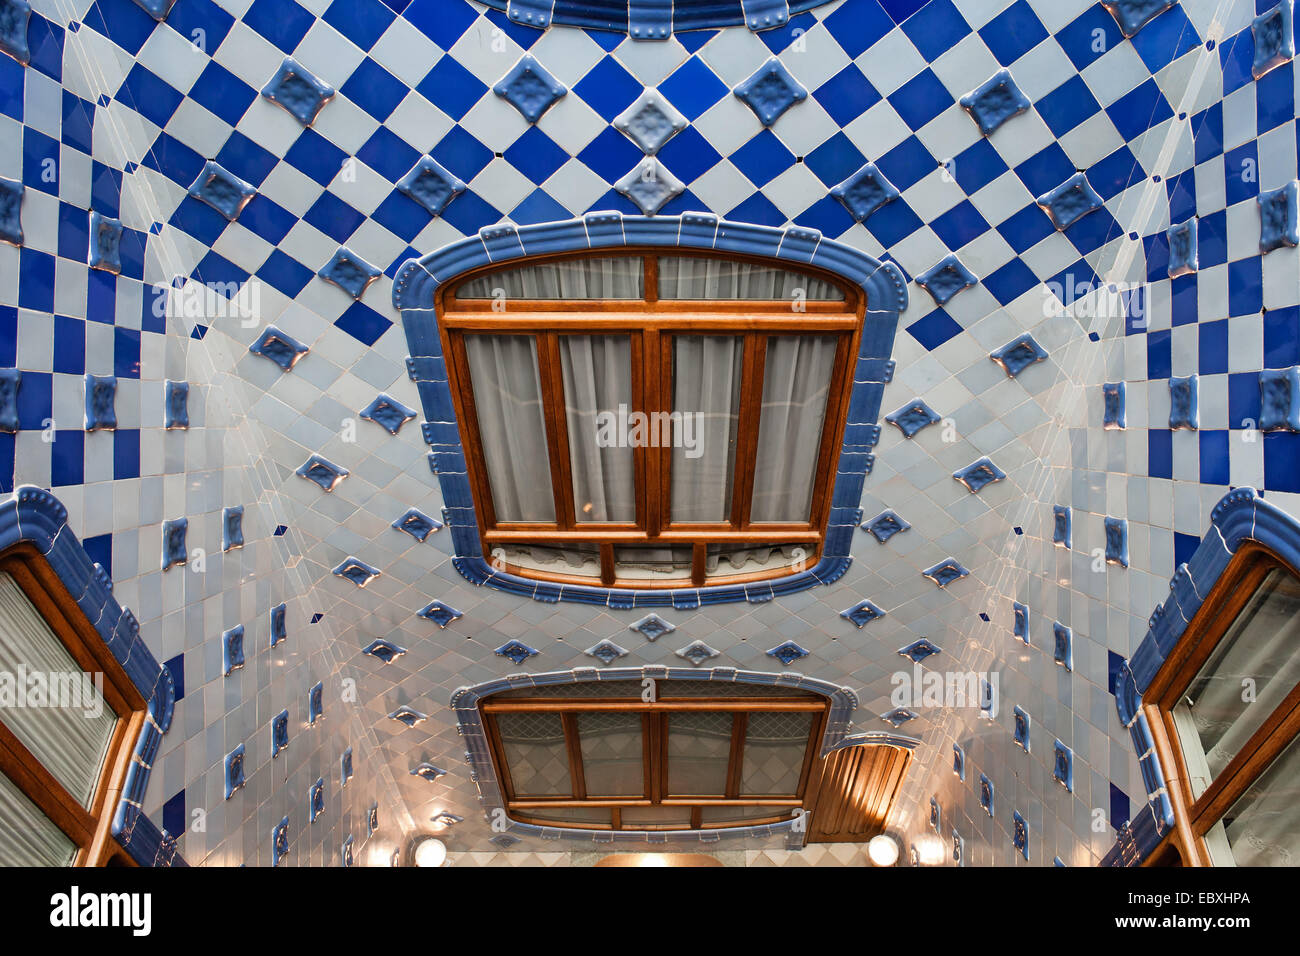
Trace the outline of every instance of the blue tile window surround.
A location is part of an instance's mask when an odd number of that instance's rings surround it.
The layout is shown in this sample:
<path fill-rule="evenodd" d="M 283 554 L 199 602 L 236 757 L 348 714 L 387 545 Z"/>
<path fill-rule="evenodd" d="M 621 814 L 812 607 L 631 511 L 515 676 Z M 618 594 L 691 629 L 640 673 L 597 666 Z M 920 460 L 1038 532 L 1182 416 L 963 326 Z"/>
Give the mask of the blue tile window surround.
<path fill-rule="evenodd" d="M 821 557 L 816 566 L 787 576 L 746 584 L 638 590 L 559 584 L 527 578 L 495 569 L 484 559 L 469 478 L 463 470 L 441 469 L 437 472 L 455 552 L 453 567 L 470 582 L 549 603 L 572 601 L 621 609 L 670 606 L 680 609 L 740 601 L 759 603 L 839 579 L 849 567 L 853 533 L 861 520 L 860 499 L 869 464 L 868 447 L 854 443 L 856 434 L 877 423 L 885 384 L 892 379 L 891 351 L 900 312 L 907 307 L 906 278 L 894 263 L 882 263 L 849 246 L 823 238 L 818 231 L 794 227 L 782 228 L 724 221 L 711 214 L 690 213 L 677 217 L 649 217 L 599 211 L 574 220 L 525 226 L 497 225 L 400 266 L 393 283 L 393 303 L 400 312 L 409 349 L 408 374 L 417 386 L 426 422 L 442 425 L 443 448 L 454 460 L 464 456 L 442 353 L 434 301 L 439 287 L 469 270 L 531 256 L 590 249 L 605 251 L 626 246 L 684 248 L 753 255 L 790 263 L 805 263 L 834 273 L 861 288 L 866 296 L 866 310 L 845 430 Z"/>
<path fill-rule="evenodd" d="M 661 41 L 676 32 L 745 25 L 755 32 L 783 26 L 794 15 L 823 5 L 830 0 L 680 0 L 651 5 L 630 0 L 592 4 L 586 0 L 482 0 L 485 6 L 506 13 L 511 22 L 541 30 L 552 24 L 581 27 L 594 30 L 625 32 L 635 41 Z"/>
<path fill-rule="evenodd" d="M 0 552 L 22 542 L 34 546 L 60 580 L 146 702 L 147 717 L 137 740 L 119 804 L 113 816 L 111 833 L 124 850 L 141 866 L 187 866 L 176 848 L 175 838 L 160 830 L 142 810 L 146 789 L 161 742 L 172 721 L 176 693 L 171 671 L 156 660 L 141 637 L 138 623 L 130 611 L 121 607 L 113 596 L 111 580 L 102 568 L 97 567 L 68 525 L 67 509 L 50 492 L 25 484 L 0 505 Z"/>
<path fill-rule="evenodd" d="M 1211 527 L 1187 562 L 1178 567 L 1170 584 L 1170 596 L 1152 613 L 1147 634 L 1129 660 L 1125 661 L 1115 680 L 1116 704 L 1121 723 L 1130 731 L 1148 798 L 1126 826 L 1120 827 L 1115 844 L 1101 862 L 1108 866 L 1138 866 L 1176 824 L 1167 792 L 1166 776 L 1155 752 L 1151 731 L 1142 709 L 1142 697 L 1163 664 L 1184 637 L 1204 600 L 1245 542 L 1257 542 L 1293 566 L 1300 563 L 1300 522 L 1259 497 L 1254 489 L 1240 486 L 1221 498 L 1211 513 Z"/>

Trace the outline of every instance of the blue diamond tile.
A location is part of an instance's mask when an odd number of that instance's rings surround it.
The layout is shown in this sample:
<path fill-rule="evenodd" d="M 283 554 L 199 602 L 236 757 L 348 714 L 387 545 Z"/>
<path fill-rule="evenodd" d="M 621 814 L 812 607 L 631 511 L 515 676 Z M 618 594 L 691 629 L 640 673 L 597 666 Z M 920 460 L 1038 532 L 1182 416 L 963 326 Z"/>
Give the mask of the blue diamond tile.
<path fill-rule="evenodd" d="M 703 662 L 719 655 L 719 652 L 699 640 L 695 640 L 683 648 L 676 651 L 676 655 L 697 666 Z"/>
<path fill-rule="evenodd" d="M 418 612 L 418 616 L 436 623 L 441 628 L 445 628 L 453 621 L 463 616 L 461 612 L 450 606 L 435 600 Z"/>
<path fill-rule="evenodd" d="M 840 616 L 848 620 L 860 629 L 872 621 L 885 616 L 885 612 L 868 600 L 862 600 L 851 607 L 840 612 Z"/>
<path fill-rule="evenodd" d="M 953 254 L 949 254 L 932 268 L 916 277 L 916 282 L 931 295 L 938 306 L 942 307 L 958 293 L 978 283 L 977 277 Z"/>
<path fill-rule="evenodd" d="M 245 770 L 244 766 L 245 752 L 245 744 L 240 744 L 226 756 L 224 761 L 225 799 L 229 800 L 233 795 L 245 785 Z"/>
<path fill-rule="evenodd" d="M 120 274 L 122 270 L 121 253 L 121 244 L 123 229 L 120 220 L 104 216 L 93 210 L 89 213 L 89 258 L 88 263 L 91 268 L 98 269 L 115 274 Z"/>
<path fill-rule="evenodd" d="M 1103 428 L 1108 429 L 1124 429 L 1126 425 L 1126 386 L 1124 382 L 1104 383 L 1102 387 L 1103 391 Z"/>
<path fill-rule="evenodd" d="M 1119 26 L 1124 37 L 1129 38 L 1134 36 L 1151 21 L 1174 5 L 1175 0 L 1101 0 L 1101 4 L 1112 15 Z"/>
<path fill-rule="evenodd" d="M 319 681 L 308 691 L 308 722 L 309 726 L 315 726 L 323 715 L 323 682 Z"/>
<path fill-rule="evenodd" d="M 243 547 L 245 543 L 242 522 L 244 515 L 243 505 L 223 508 L 222 527 L 222 551 L 227 552 L 238 549 Z"/>
<path fill-rule="evenodd" d="M 676 630 L 675 626 L 655 613 L 651 613 L 630 625 L 629 629 L 638 632 L 649 641 L 653 642 L 662 636 Z"/>
<path fill-rule="evenodd" d="M 1017 602 L 1013 602 L 1013 635 L 1027 645 L 1031 645 L 1030 620 L 1030 610 L 1028 606 Z"/>
<path fill-rule="evenodd" d="M 515 65 L 493 88 L 493 92 L 514 106 L 530 124 L 537 122 L 553 104 L 567 93 L 567 88 L 541 66 L 537 59 L 526 53 Z"/>
<path fill-rule="evenodd" d="M 647 156 L 623 177 L 614 184 L 615 190 L 628 198 L 647 216 L 653 216 L 670 200 L 684 191 L 685 186 L 653 156 Z"/>
<path fill-rule="evenodd" d="M 165 380 L 164 416 L 164 428 L 169 429 L 188 429 L 189 425 L 188 403 L 189 389 L 189 383 L 182 381 Z"/>
<path fill-rule="evenodd" d="M 949 557 L 943 561 L 923 571 L 923 576 L 931 579 L 938 587 L 942 588 L 970 574 L 956 559 Z"/>
<path fill-rule="evenodd" d="M 809 651 L 792 641 L 788 640 L 765 652 L 767 656 L 773 657 L 780 661 L 784 666 L 788 666 L 792 663 L 809 655 Z"/>
<path fill-rule="evenodd" d="M 438 217 L 450 202 L 466 189 L 466 184 L 430 157 L 426 155 L 421 157 L 412 168 L 397 184 L 397 188 L 422 206 L 434 217 Z"/>
<path fill-rule="evenodd" d="M 427 719 L 427 715 L 407 705 L 402 705 L 387 715 L 388 718 L 399 722 L 410 728 Z"/>
<path fill-rule="evenodd" d="M 879 543 L 883 544 L 896 534 L 907 530 L 912 526 L 892 510 L 885 510 L 860 527 L 872 534 Z"/>
<path fill-rule="evenodd" d="M 587 655 L 596 658 L 606 665 L 627 654 L 627 650 L 608 640 L 603 640 L 583 652 Z"/>
<path fill-rule="evenodd" d="M 362 649 L 362 653 L 379 659 L 382 663 L 387 664 L 406 653 L 406 649 L 386 639 L 378 638 Z"/>
<path fill-rule="evenodd" d="M 309 807 L 309 823 L 314 823 L 324 813 L 325 801 L 324 783 L 323 778 L 319 778 L 309 789 L 308 803 Z"/>
<path fill-rule="evenodd" d="M 1177 377 L 1169 379 L 1170 404 L 1169 428 L 1195 430 L 1199 428 L 1199 412 L 1198 405 L 1199 379 L 1197 374 L 1185 377 Z"/>
<path fill-rule="evenodd" d="M 906 439 L 910 438 L 926 427 L 942 420 L 923 400 L 916 399 L 892 413 L 886 415 L 886 421 L 898 427 Z"/>
<path fill-rule="evenodd" d="M 858 222 L 863 222 L 876 211 L 900 195 L 899 191 L 873 163 L 867 163 L 846 179 L 831 189 L 830 193 L 843 204 L 853 218 Z"/>
<path fill-rule="evenodd" d="M 162 570 L 167 570 L 172 567 L 186 564 L 188 556 L 186 541 L 188 525 L 188 518 L 163 521 L 162 530 Z"/>
<path fill-rule="evenodd" d="M 342 577 L 363 588 L 380 575 L 380 571 L 357 558 L 353 556 L 349 556 L 330 572 L 337 576 Z"/>
<path fill-rule="evenodd" d="M 326 492 L 332 492 L 339 482 L 348 476 L 349 471 L 336 465 L 319 455 L 312 455 L 307 461 L 296 470 L 296 474 L 317 484 Z"/>
<path fill-rule="evenodd" d="M 987 813 L 991 818 L 994 814 L 994 796 L 995 792 L 993 782 L 984 774 L 980 774 L 979 804 Z"/>
<path fill-rule="evenodd" d="M 1013 117 L 1028 110 L 1032 104 L 1017 86 L 1009 70 L 1002 69 L 973 91 L 960 99 L 960 105 L 971 115 L 984 136 L 988 136 Z"/>
<path fill-rule="evenodd" d="M 1068 670 L 1072 670 L 1072 630 L 1058 621 L 1053 626 L 1054 662 Z"/>
<path fill-rule="evenodd" d="M 734 88 L 733 93 L 752 110 L 764 126 L 771 126 L 786 111 L 807 98 L 808 92 L 789 72 L 779 59 L 772 57 L 743 83 Z"/>
<path fill-rule="evenodd" d="M 494 654 L 504 657 L 519 665 L 529 658 L 538 654 L 537 650 L 516 640 L 512 640 L 495 649 Z"/>
<path fill-rule="evenodd" d="M 966 486 L 971 493 L 977 493 L 989 484 L 1005 479 L 1006 475 L 985 456 L 953 474 L 954 479 Z"/>
<path fill-rule="evenodd" d="M 907 657 L 915 663 L 919 663 L 934 655 L 941 653 L 941 649 L 927 638 L 921 638 L 898 650 L 899 655 Z"/>
<path fill-rule="evenodd" d="M 277 71 L 262 90 L 261 95 L 284 109 L 304 126 L 311 126 L 320 111 L 335 94 L 335 90 L 305 69 L 291 57 L 285 57 Z"/>
<path fill-rule="evenodd" d="M 137 6 L 146 12 L 156 21 L 161 22 L 165 21 L 170 11 L 176 0 L 134 0 Z"/>
<path fill-rule="evenodd" d="M 439 778 L 446 775 L 447 771 L 437 767 L 427 762 L 423 762 L 408 772 L 410 775 L 417 776 L 424 780 L 431 782 L 435 781 Z"/>
<path fill-rule="evenodd" d="M 1030 334 L 1026 333 L 992 353 L 989 357 L 1002 367 L 1008 376 L 1014 378 L 1031 365 L 1045 360 L 1048 354 L 1033 338 Z"/>
<path fill-rule="evenodd" d="M 272 719 L 272 757 L 275 758 L 289 746 L 288 720 L 289 716 L 286 708 Z"/>
<path fill-rule="evenodd" d="M 117 426 L 115 403 L 117 388 L 117 380 L 115 376 L 99 376 L 88 374 L 85 377 L 85 431 L 115 430 Z"/>
<path fill-rule="evenodd" d="M 1073 792 L 1073 752 L 1057 738 L 1054 743 L 1053 773 L 1054 779 L 1068 791 Z"/>
<path fill-rule="evenodd" d="M 283 602 L 270 609 L 270 646 L 274 647 L 287 639 L 287 605 Z"/>
<path fill-rule="evenodd" d="M 1259 379 L 1261 408 L 1260 427 L 1264 431 L 1300 431 L 1300 367 L 1292 366 L 1286 369 L 1266 370 L 1260 372 Z"/>
<path fill-rule="evenodd" d="M 273 326 L 268 325 L 254 343 L 249 347 L 249 351 L 269 359 L 285 371 L 290 371 L 309 350 L 307 346 Z"/>
<path fill-rule="evenodd" d="M 330 260 L 318 273 L 321 278 L 335 285 L 356 300 L 360 300 L 368 288 L 382 274 L 382 270 L 368 262 L 343 245 L 338 249 Z"/>
<path fill-rule="evenodd" d="M 1115 564 L 1128 568 L 1128 553 L 1127 522 L 1124 518 L 1105 517 L 1104 522 L 1105 546 L 1105 561 Z"/>
<path fill-rule="evenodd" d="M 1295 40 L 1293 22 L 1293 0 L 1282 0 L 1274 6 L 1254 19 L 1251 26 L 1254 43 L 1254 56 L 1251 71 L 1256 80 L 1295 56 Z"/>
<path fill-rule="evenodd" d="M 1017 706 L 1013 708 L 1013 741 L 1028 753 L 1030 747 L 1030 715 L 1022 708 Z"/>
<path fill-rule="evenodd" d="M 214 161 L 209 160 L 189 189 L 189 194 L 213 208 L 229 221 L 235 221 L 256 193 L 256 189 L 249 183 L 229 172 Z"/>
<path fill-rule="evenodd" d="M 1104 202 L 1088 182 L 1085 174 L 1081 172 L 1075 174 L 1055 188 L 1037 198 L 1036 203 L 1046 211 L 1058 231 L 1064 230 L 1082 217 L 1102 206 Z"/>
<path fill-rule="evenodd" d="M 20 182 L 0 177 L 0 239 L 16 246 L 23 246 L 24 240 L 21 217 L 21 209 L 25 186 Z"/>
<path fill-rule="evenodd" d="M 624 112 L 614 119 L 613 125 L 627 136 L 647 155 L 654 155 L 670 139 L 689 125 L 687 119 L 677 110 L 655 89 L 646 89 Z"/>
<path fill-rule="evenodd" d="M 1282 247 L 1295 247 L 1300 241 L 1298 231 L 1297 198 L 1300 193 L 1300 183 L 1293 181 L 1275 190 L 1261 193 L 1257 198 L 1261 221 L 1259 248 L 1262 254 Z"/>
<path fill-rule="evenodd" d="M 364 409 L 360 412 L 360 418 L 374 422 L 382 427 L 392 435 L 397 435 L 404 424 L 416 417 L 416 412 L 402 403 L 386 394 L 381 393 Z"/>
<path fill-rule="evenodd" d="M 889 723 L 896 728 L 912 720 L 917 719 L 917 715 L 907 708 L 899 707 L 881 715 L 881 719 Z"/>
<path fill-rule="evenodd" d="M 1072 509 L 1068 506 L 1053 505 L 1053 543 L 1068 549 L 1072 548 Z"/>
<path fill-rule="evenodd" d="M 443 523 L 422 513 L 417 509 L 412 508 L 392 523 L 392 527 L 408 534 L 420 542 L 425 541 L 429 535 L 437 531 L 443 527 Z"/>
<path fill-rule="evenodd" d="M 379 829 L 378 804 L 373 802 L 366 812 L 366 821 L 367 837 L 371 837 Z M 389 716 L 395 719 L 401 719 L 405 722 L 413 716 L 424 717 L 419 712 L 406 708 L 400 708 Z M 417 720 L 407 726 L 413 725 Z"/>
<path fill-rule="evenodd" d="M 228 676 L 234 671 L 243 667 L 245 662 L 243 645 L 244 627 L 239 625 L 224 632 L 222 640 L 223 656 L 223 676 Z"/>
<path fill-rule="evenodd" d="M 1198 220 L 1194 217 L 1184 222 L 1171 226 L 1165 234 L 1169 247 L 1167 273 L 1171 279 L 1196 272 L 1198 268 Z"/>
<path fill-rule="evenodd" d="M 355 839 L 354 835 L 350 834 L 343 841 L 341 852 L 341 865 L 345 868 L 350 868 L 354 866 L 354 847 Z"/>

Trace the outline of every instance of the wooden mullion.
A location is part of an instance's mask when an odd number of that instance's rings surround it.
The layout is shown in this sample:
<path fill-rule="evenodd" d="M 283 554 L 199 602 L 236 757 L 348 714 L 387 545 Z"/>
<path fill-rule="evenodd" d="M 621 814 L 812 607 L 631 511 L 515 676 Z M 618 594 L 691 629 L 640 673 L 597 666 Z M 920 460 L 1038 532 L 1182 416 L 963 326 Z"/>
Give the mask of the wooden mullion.
<path fill-rule="evenodd" d="M 612 587 L 616 580 L 616 570 L 614 544 L 610 542 L 598 544 L 601 570 L 601 584 L 606 587 Z"/>
<path fill-rule="evenodd" d="M 513 782 L 511 769 L 507 761 L 496 718 L 491 712 L 484 708 L 484 718 L 482 722 L 494 764 L 497 769 L 497 776 L 506 802 L 511 803 L 517 798 Z"/>
<path fill-rule="evenodd" d="M 562 375 L 562 368 L 557 333 L 548 332 L 537 335 L 537 347 L 544 416 L 557 523 L 562 530 L 575 529 L 575 512 Z"/>
<path fill-rule="evenodd" d="M 77 801 L 3 723 L 0 723 L 0 771 L 42 811 L 79 849 L 79 856 L 93 843 L 97 821 L 90 812 Z"/>
<path fill-rule="evenodd" d="M 571 783 L 571 790 L 575 799 L 585 801 L 587 797 L 585 778 L 579 733 L 576 714 L 564 712 L 561 716 L 567 751 Z"/>
<path fill-rule="evenodd" d="M 658 291 L 658 256 L 648 254 L 643 257 L 644 275 L 643 280 L 644 284 L 643 293 L 644 301 L 651 305 L 657 304 L 659 300 Z"/>
<path fill-rule="evenodd" d="M 621 808 L 616 806 L 611 809 L 611 829 L 615 830 L 619 830 L 622 828 L 621 821 Z"/>
<path fill-rule="evenodd" d="M 705 584 L 707 569 L 707 549 L 708 545 L 704 542 L 696 541 L 692 547 L 691 585 L 700 586 Z"/>
<path fill-rule="evenodd" d="M 810 522 L 816 527 L 824 527 L 828 519 L 839 451 L 842 446 L 844 429 L 847 417 L 847 404 L 851 390 L 851 381 L 846 381 L 851 375 L 855 359 L 851 350 L 856 336 L 840 335 L 837 342 L 837 347 L 823 420 L 821 440 L 815 472 L 810 507 Z"/>
<path fill-rule="evenodd" d="M 728 770 L 726 788 L 726 798 L 738 800 L 742 774 L 744 743 L 748 718 L 748 712 L 741 711 L 733 714 L 732 736 L 728 760 Z"/>
<path fill-rule="evenodd" d="M 632 333 L 630 337 L 630 367 L 632 407 L 634 411 L 644 411 L 647 407 L 647 394 L 649 390 L 650 371 L 647 367 L 646 354 L 654 354 L 657 347 L 653 333 Z M 633 472 L 636 527 L 647 530 L 651 529 L 649 479 L 654 451 L 639 444 L 632 449 L 634 467 Z M 646 342 L 648 336 L 652 341 Z"/>
<path fill-rule="evenodd" d="M 652 763 L 651 788 L 648 795 L 653 803 L 660 803 L 665 795 L 667 784 L 669 717 L 668 713 L 660 713 L 651 719 L 652 734 L 651 751 L 655 758 Z"/>
<path fill-rule="evenodd" d="M 655 389 L 648 397 L 646 412 L 663 411 L 672 413 L 674 401 L 674 337 L 655 330 L 646 332 L 648 357 L 659 356 L 657 368 L 647 368 L 647 383 Z M 648 459 L 651 463 L 649 532 L 652 537 L 659 536 L 671 521 L 671 497 L 672 465 L 671 448 L 654 448 L 648 450 Z"/>
<path fill-rule="evenodd" d="M 461 434 L 462 444 L 465 450 L 470 481 L 473 488 L 480 522 L 480 535 L 497 525 L 494 504 L 473 394 L 473 383 L 470 375 L 464 333 L 447 331 L 446 355 L 450 384 L 461 385 L 451 388 L 454 409 L 458 419 L 462 423 Z M 485 541 L 484 552 L 490 553 Z"/>
<path fill-rule="evenodd" d="M 699 805 L 694 805 L 692 809 L 690 821 L 690 828 L 695 830 L 702 829 L 703 821 L 703 806 Z"/>
<path fill-rule="evenodd" d="M 656 792 L 656 779 L 654 775 L 655 761 L 654 757 L 657 744 L 657 734 L 654 727 L 660 721 L 656 715 L 647 713 L 642 715 L 642 744 L 643 782 L 642 795 L 647 799 L 653 799 Z"/>
<path fill-rule="evenodd" d="M 734 464 L 731 524 L 741 531 L 749 528 L 757 450 L 757 436 L 761 411 L 766 344 L 766 335 L 745 334 L 741 392 Z"/>

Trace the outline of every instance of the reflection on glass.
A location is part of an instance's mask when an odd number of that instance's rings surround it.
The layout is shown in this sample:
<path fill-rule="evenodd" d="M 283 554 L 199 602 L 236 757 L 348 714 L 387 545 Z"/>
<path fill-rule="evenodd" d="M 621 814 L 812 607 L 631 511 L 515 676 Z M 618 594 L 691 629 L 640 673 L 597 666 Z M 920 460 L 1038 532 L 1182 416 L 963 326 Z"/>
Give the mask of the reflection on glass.
<path fill-rule="evenodd" d="M 734 716 L 728 712 L 686 712 L 670 714 L 668 725 L 668 759 L 667 792 L 674 796 L 725 795 Z"/>
<path fill-rule="evenodd" d="M 730 518 L 734 475 L 743 355 L 743 337 L 718 335 L 680 335 L 673 338 L 673 427 L 671 461 L 671 520 L 675 522 L 724 522 Z"/>
<path fill-rule="evenodd" d="M 767 264 L 689 256 L 660 256 L 658 262 L 658 291 L 660 299 L 722 300 L 815 301 L 844 301 L 844 294 L 836 285 L 823 279 L 778 268 Z"/>
<path fill-rule="evenodd" d="M 621 829 L 639 829 L 648 830 L 689 828 L 691 816 L 691 807 L 657 806 L 626 807 L 621 810 Z"/>
<path fill-rule="evenodd" d="M 638 444 L 637 415 L 632 408 L 631 341 L 628 335 L 563 335 L 559 337 L 575 517 L 578 522 L 631 522 L 636 520 L 635 480 L 633 447 Z"/>
<path fill-rule="evenodd" d="M 812 712 L 756 712 L 749 715 L 746 729 L 741 789 L 741 796 L 794 795 L 797 791 L 812 725 Z"/>
<path fill-rule="evenodd" d="M 497 727 L 514 791 L 516 797 L 566 796 L 572 794 L 567 750 L 561 716 L 554 713 L 502 713 L 497 716 Z"/>
<path fill-rule="evenodd" d="M 1296 738 L 1230 808 L 1206 839 L 1215 865 L 1262 866 L 1300 866 L 1300 803 L 1297 799 L 1296 782 L 1300 777 L 1300 738 Z"/>
<path fill-rule="evenodd" d="M 457 289 L 456 296 L 461 299 L 491 299 L 508 303 L 511 299 L 539 300 L 591 299 L 643 299 L 644 268 L 641 257 L 580 257 L 508 269 L 490 273 L 467 280 Z"/>
<path fill-rule="evenodd" d="M 577 715 L 585 786 L 588 798 L 644 796 L 644 776 L 642 762 L 642 717 L 640 713 L 616 712 L 612 713 L 582 713 Z"/>
<path fill-rule="evenodd" d="M 71 865 L 78 848 L 66 836 L 8 777 L 0 773 L 0 867 L 61 867 Z"/>

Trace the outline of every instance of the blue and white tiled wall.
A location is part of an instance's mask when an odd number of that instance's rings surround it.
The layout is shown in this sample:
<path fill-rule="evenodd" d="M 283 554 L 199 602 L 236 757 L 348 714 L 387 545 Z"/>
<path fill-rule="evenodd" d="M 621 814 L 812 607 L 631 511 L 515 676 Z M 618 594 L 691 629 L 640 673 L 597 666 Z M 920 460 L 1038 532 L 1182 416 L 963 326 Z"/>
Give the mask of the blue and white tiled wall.
<path fill-rule="evenodd" d="M 541 31 L 468 0 L 33 0 L 25 32 L 0 38 L 0 300 L 0 366 L 21 371 L 16 392 L 0 381 L 0 484 L 49 487 L 180 690 L 144 807 L 192 863 L 270 865 L 277 857 L 274 829 L 288 817 L 286 864 L 340 863 L 347 840 L 357 863 L 378 863 L 439 812 L 455 815 L 447 843 L 466 860 L 506 848 L 484 819 L 449 702 L 455 689 L 512 674 L 601 666 L 583 651 L 609 639 L 629 651 L 617 666 L 681 665 L 676 652 L 699 640 L 719 653 L 705 665 L 799 672 L 855 692 L 854 732 L 893 730 L 921 741 L 892 825 L 914 841 L 927 836 L 934 800 L 945 845 L 960 837 L 964 864 L 1095 864 L 1145 795 L 1110 685 L 1228 487 L 1251 484 L 1281 509 L 1300 516 L 1300 423 L 1261 435 L 1260 370 L 1300 366 L 1300 261 L 1296 251 L 1297 93 L 1291 0 L 1183 0 L 1177 3 L 1076 0 L 853 0 L 798 6 L 785 24 L 755 33 L 743 24 L 650 40 L 560 23 Z M 888 509 L 907 530 L 856 533 L 851 567 L 837 582 L 766 602 L 659 611 L 676 629 L 653 643 L 630 628 L 643 614 L 573 603 L 544 604 L 470 584 L 453 569 L 449 531 L 413 535 L 395 527 L 411 508 L 439 521 L 443 502 L 413 410 L 421 408 L 391 290 L 401 263 L 492 225 L 567 219 L 595 211 L 714 214 L 736 221 L 811 229 L 901 267 L 911 286 L 894 347 L 875 464 L 860 502 L 865 524 Z M 891 675 L 913 666 L 899 651 L 924 638 L 940 649 L 920 669 L 998 674 L 998 713 L 891 703 Z M 675 133 L 617 120 L 651 88 Z M 507 848 L 548 860 L 589 845 L 528 839 Z M 242 625 L 245 666 L 225 676 L 224 634 Z M 746 80 L 767 69 L 779 95 L 745 102 Z M 245 784 L 226 800 L 228 756 L 243 745 Z M 227 509 L 241 507 L 243 546 L 222 551 Z M 860 628 L 840 613 L 865 601 L 885 612 Z M 789 640 L 809 653 L 785 667 L 766 652 Z M 495 652 L 513 639 L 539 652 L 519 665 Z M 273 757 L 276 716 L 288 710 L 288 747 Z M 283 603 L 286 639 L 272 644 L 272 612 Z M 310 726 L 310 691 L 320 681 L 323 715 Z M 324 781 L 324 812 L 309 823 L 316 780 Z M 354 774 L 343 788 L 341 762 L 350 747 Z M 655 162 L 655 190 L 633 173 Z M 537 82 L 519 95 L 520 62 Z"/>

